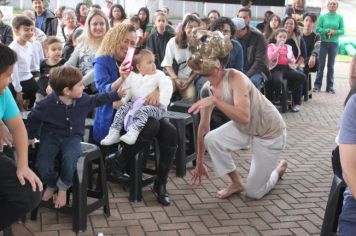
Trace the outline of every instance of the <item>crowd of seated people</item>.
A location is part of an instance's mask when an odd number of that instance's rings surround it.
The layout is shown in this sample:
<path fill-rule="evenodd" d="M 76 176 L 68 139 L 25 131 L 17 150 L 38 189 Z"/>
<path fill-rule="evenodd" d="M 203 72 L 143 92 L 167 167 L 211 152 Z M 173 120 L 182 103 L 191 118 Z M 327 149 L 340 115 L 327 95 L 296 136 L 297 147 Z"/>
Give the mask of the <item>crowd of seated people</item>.
<path fill-rule="evenodd" d="M 92 101 L 91 108 L 123 97 L 129 88 L 124 88 L 126 77 L 147 78 L 157 70 L 162 79 L 171 82 L 174 94 L 171 98 L 195 102 L 201 98 L 201 89 L 207 80 L 205 75 L 197 73 L 188 66 L 188 61 L 191 57 L 190 43 L 195 29 L 204 29 L 208 31 L 218 31 L 230 40 L 233 49 L 229 52 L 226 68 L 232 68 L 245 74 L 256 88 L 264 92 L 267 98 L 273 101 L 279 96 L 281 83 L 286 80 L 293 95 L 291 111 L 298 112 L 301 108 L 303 86 L 310 72 L 318 71 L 317 80 L 314 89 L 315 93 L 320 91 L 326 54 L 334 58 L 337 48 L 338 37 L 344 33 L 344 26 L 342 16 L 336 13 L 338 4 L 335 0 L 327 1 L 329 12 L 318 21 L 315 14 L 307 12 L 300 0 L 296 0 L 292 8 L 286 10 L 286 16 L 279 16 L 270 11 L 266 12 L 263 22 L 256 28 L 251 25 L 252 14 L 250 8 L 250 3 L 237 11 L 233 19 L 222 15 L 216 10 L 212 10 L 205 16 L 201 16 L 197 13 L 186 14 L 175 30 L 168 19 L 169 7 L 164 7 L 151 15 L 147 7 L 140 8 L 137 14 L 128 19 L 124 8 L 119 4 L 111 4 L 107 0 L 102 11 L 99 7 L 90 8 L 84 3 L 79 3 L 75 8 L 67 7 L 59 7 L 55 14 L 45 7 L 43 0 L 32 0 L 34 12 L 14 17 L 11 24 L 16 38 L 12 39 L 12 31 L 1 21 L 3 16 L 0 11 L 0 40 L 17 53 L 17 60 L 13 67 L 13 80 L 8 86 L 21 111 L 47 109 L 42 106 L 48 103 L 49 97 L 64 106 L 75 106 L 75 99 Z M 125 144 L 122 155 L 111 163 L 117 166 L 125 165 L 128 159 L 137 153 L 155 137 L 160 141 L 160 150 L 167 158 L 160 161 L 158 178 L 153 189 L 161 205 L 169 205 L 170 201 L 166 186 L 168 175 L 177 145 L 177 141 L 168 137 L 176 137 L 176 130 L 168 121 L 160 116 L 151 116 L 149 111 L 145 123 L 136 134 L 134 141 Z M 94 117 L 94 140 L 98 146 L 107 134 L 115 112 L 123 104 L 117 101 L 97 108 Z M 146 93 L 143 98 L 146 103 L 167 110 L 167 104 L 160 104 L 160 95 L 165 94 L 158 87 L 150 93 Z M 62 70 L 54 70 L 57 74 L 51 76 L 50 70 L 54 68 L 73 68 L 79 68 L 63 74 L 74 74 L 74 81 L 67 81 L 53 87 L 55 82 L 49 78 L 61 76 Z M 145 60 L 136 58 L 132 66 L 124 62 L 125 57 L 129 47 L 135 47 L 138 54 L 142 51 L 148 55 Z M 328 79 L 327 92 L 336 93 L 333 84 L 333 60 L 328 60 Z M 213 127 L 217 127 L 227 122 L 229 118 L 218 111 L 213 111 L 211 120 L 218 119 Z M 82 98 L 82 89 L 93 96 L 107 92 L 109 97 L 99 100 Z M 58 187 L 52 180 L 43 199 L 47 201 Z M 64 203 L 64 195 L 62 191 L 56 207 L 62 207 Z M 76 135 L 65 123 L 61 131 L 68 129 L 69 136 Z M 65 190 L 71 185 L 70 180 L 65 185 L 59 180 L 59 185 Z M 143 69 L 142 64 L 155 69 L 148 73 Z M 51 129 L 60 123 L 49 120 Z M 42 174 L 47 171 L 41 168 L 40 177 L 46 180 Z M 83 134 L 80 128 L 79 136 Z M 121 168 L 116 174 L 121 174 Z M 118 91 L 119 95 L 111 91 Z"/>

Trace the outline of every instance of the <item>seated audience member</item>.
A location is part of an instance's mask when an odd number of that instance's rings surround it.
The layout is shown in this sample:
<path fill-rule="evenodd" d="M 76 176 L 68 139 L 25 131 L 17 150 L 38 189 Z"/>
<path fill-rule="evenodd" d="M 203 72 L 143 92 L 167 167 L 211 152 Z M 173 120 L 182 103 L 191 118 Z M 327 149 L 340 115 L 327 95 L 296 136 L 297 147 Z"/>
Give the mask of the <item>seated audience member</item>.
<path fill-rule="evenodd" d="M 143 31 L 140 25 L 140 20 L 138 16 L 139 15 L 135 15 L 130 18 L 130 22 L 134 27 L 135 28 L 137 37 L 136 36 L 136 41 L 135 45 L 138 45 L 142 40 L 143 35 Z"/>
<path fill-rule="evenodd" d="M 113 5 L 113 2 L 110 0 L 104 0 L 104 4 L 102 9 L 101 9 L 108 18 L 110 19 L 109 17 L 110 11 Z"/>
<path fill-rule="evenodd" d="M 171 81 L 162 71 L 156 70 L 154 62 L 154 54 L 150 51 L 146 49 L 142 49 L 135 57 L 134 62 L 134 70 L 127 74 L 122 73 L 120 77 L 122 81 L 124 88 L 130 88 L 125 97 L 119 102 L 120 106 L 115 115 L 113 122 L 110 127 L 108 135 L 101 141 L 100 145 L 110 145 L 117 143 L 121 140 L 127 144 L 131 145 L 135 144 L 140 133 L 150 117 L 158 120 L 162 119 L 164 114 L 167 110 L 168 105 L 169 105 L 173 90 Z M 144 98 L 158 88 L 160 92 L 160 106 L 144 105 Z M 124 128 L 127 132 L 121 137 L 121 132 Z"/>
<path fill-rule="evenodd" d="M 210 20 L 211 24 L 213 24 L 215 20 L 218 20 L 216 19 L 220 18 L 220 14 L 219 11 L 215 10 L 211 10 L 207 15 L 207 16 Z"/>
<path fill-rule="evenodd" d="M 236 37 L 243 49 L 244 60 L 244 64 L 243 71 L 250 79 L 256 88 L 260 89 L 264 81 L 270 79 L 270 72 L 268 66 L 267 47 L 267 43 L 263 35 L 254 31 L 250 30 L 249 26 L 245 24 L 245 21 L 241 18 L 237 18 L 232 20 L 236 27 Z"/>
<path fill-rule="evenodd" d="M 69 39 L 64 46 L 63 50 L 63 54 L 62 56 L 67 62 L 71 56 L 73 52 L 77 45 L 81 42 L 81 38 L 83 31 L 82 27 L 78 28 L 71 34 Z"/>
<path fill-rule="evenodd" d="M 304 63 L 304 59 L 307 57 L 306 54 L 306 45 L 299 28 L 295 19 L 291 17 L 286 17 L 282 22 L 282 26 L 286 29 L 287 33 L 287 39 L 286 43 L 292 46 L 294 57 L 295 55 L 296 61 L 296 68 L 300 70 L 301 70 L 302 67 Z"/>
<path fill-rule="evenodd" d="M 34 27 L 34 34 L 32 42 L 34 40 L 40 41 L 38 42 L 43 43 L 47 37 L 46 35 L 41 29 Z M 34 23 L 35 25 L 35 20 L 36 20 L 34 12 L 31 10 L 26 10 L 24 11 L 23 11 L 22 15 L 26 16 L 31 19 Z"/>
<path fill-rule="evenodd" d="M 303 17 L 304 22 L 303 23 L 304 27 L 303 28 L 303 38 L 305 42 L 306 46 L 306 57 L 304 61 L 304 72 L 307 77 L 309 73 L 310 72 L 316 72 L 318 69 L 318 58 L 320 50 L 320 35 L 314 32 L 313 29 L 314 29 L 317 18 L 317 16 L 313 13 L 306 13 Z"/>
<path fill-rule="evenodd" d="M 187 61 L 190 57 L 191 53 L 188 47 L 188 42 L 192 34 L 193 29 L 199 27 L 201 22 L 200 19 L 192 15 L 188 15 L 185 19 L 183 23 L 182 27 L 175 37 L 171 38 L 167 44 L 166 49 L 165 56 L 161 64 L 162 67 L 164 67 L 171 79 L 173 84 L 173 90 L 178 91 L 183 100 L 192 101 L 196 100 L 196 92 L 195 87 L 193 82 L 196 75 L 187 65 Z"/>
<path fill-rule="evenodd" d="M 82 26 L 84 26 L 86 22 L 86 19 L 88 15 L 88 7 L 86 3 L 82 2 L 81 2 L 76 5 L 75 12 L 77 18 L 77 22 Z M 95 11 L 99 11 L 101 10 L 97 10 Z"/>
<path fill-rule="evenodd" d="M 158 13 L 155 19 L 155 29 L 150 35 L 147 41 L 146 48 L 150 49 L 154 54 L 155 56 L 155 62 L 157 69 L 162 70 L 161 64 L 164 58 L 167 44 L 170 39 L 175 36 L 175 35 L 167 30 L 166 31 L 167 20 L 166 15 L 163 13 Z"/>
<path fill-rule="evenodd" d="M 262 33 L 264 33 L 264 30 L 267 23 L 269 17 L 274 14 L 273 12 L 268 10 L 269 11 L 266 11 L 264 15 L 264 19 L 263 22 L 260 23 L 256 25 L 256 28 Z"/>
<path fill-rule="evenodd" d="M 206 17 L 202 17 L 201 20 L 201 24 L 200 29 L 205 30 L 209 30 L 211 26 L 211 22 L 210 18 Z"/>
<path fill-rule="evenodd" d="M 299 26 L 303 26 L 303 16 L 306 12 L 305 5 L 305 0 L 294 0 L 294 1 L 291 7 L 287 8 L 285 12 L 285 17 L 290 17 L 294 18 Z"/>
<path fill-rule="evenodd" d="M 85 121 L 86 117 L 95 107 L 118 100 L 124 95 L 124 91 L 120 90 L 94 95 L 88 95 L 83 92 L 84 87 L 82 74 L 77 68 L 70 66 L 63 66 L 52 69 L 49 76 L 49 84 L 53 91 L 52 93 L 36 104 L 29 115 L 27 120 L 28 136 L 31 144 L 34 145 L 34 138 L 38 138 L 40 141 L 39 149 L 37 153 L 36 166 L 38 172 L 46 188 L 42 197 L 43 202 L 51 199 L 58 189 L 58 194 L 55 203 L 55 208 L 62 208 L 66 203 L 66 191 L 71 186 L 77 162 L 82 152 L 80 143 L 84 135 Z M 60 170 L 57 176 L 54 169 L 55 159 L 60 152 Z"/>
<path fill-rule="evenodd" d="M 8 46 L 12 49 L 17 53 L 18 59 L 14 67 L 13 80 L 14 88 L 17 93 L 17 101 L 21 110 L 24 110 L 21 93 L 22 92 L 25 98 L 29 100 L 29 104 L 27 108 L 31 108 L 35 101 L 36 97 L 35 95 L 38 89 L 38 86 L 31 72 L 35 63 L 35 51 L 32 43 L 30 42 L 33 36 L 34 26 L 33 21 L 29 18 L 25 16 L 20 15 L 13 18 L 12 24 L 15 31 L 16 39 Z"/>
<path fill-rule="evenodd" d="M 281 19 L 278 15 L 272 14 L 268 19 L 265 26 L 264 32 L 263 34 L 266 40 L 269 41 L 270 39 L 270 38 L 277 29 L 280 28 L 281 23 Z"/>
<path fill-rule="evenodd" d="M 253 32 L 262 33 L 258 29 L 250 25 L 250 23 L 252 19 L 252 13 L 250 9 L 248 8 L 241 8 L 238 12 L 237 17 L 240 18 L 244 19 L 246 27 L 247 26 L 249 26 L 250 31 L 255 31 Z"/>
<path fill-rule="evenodd" d="M 123 7 L 119 4 L 113 4 L 111 8 L 109 14 L 109 19 L 110 27 L 113 27 L 124 22 L 126 20 L 127 16 Z"/>
<path fill-rule="evenodd" d="M 57 34 L 58 22 L 53 12 L 48 9 L 45 8 L 45 4 L 43 0 L 32 0 L 32 6 L 35 12 L 35 27 L 39 29 L 45 33 L 48 36 L 56 35 Z"/>
<path fill-rule="evenodd" d="M 109 23 L 107 18 L 101 10 L 95 10 L 90 12 L 87 18 L 87 22 L 84 27 L 80 42 L 76 47 L 69 59 L 65 65 L 71 65 L 80 69 L 81 72 L 84 76 L 84 83 L 86 87 L 86 93 L 95 93 L 96 91 L 94 80 L 93 61 L 96 52 L 100 45 L 102 40 L 106 33 L 110 28 Z"/>
<path fill-rule="evenodd" d="M 255 199 L 260 199 L 271 191 L 285 172 L 287 168 L 287 161 L 283 160 L 277 165 L 278 159 L 286 144 L 287 131 L 285 122 L 276 108 L 255 87 L 243 73 L 232 69 L 224 69 L 232 46 L 229 39 L 221 37 L 221 34 L 212 33 L 211 39 L 203 43 L 199 37 L 193 37 L 191 44 L 193 57 L 187 62 L 196 74 L 206 74 L 208 81 L 203 89 L 204 98 L 191 106 L 188 112 L 193 113 L 200 112 L 200 121 L 198 131 L 197 165 L 192 173 L 191 184 L 201 184 L 203 176 L 208 174 L 208 170 L 204 162 L 205 148 L 211 157 L 216 176 L 221 177 L 227 175 L 232 182 L 226 188 L 217 192 L 217 198 L 224 199 L 236 193 L 245 192 L 247 197 Z M 252 151 L 251 167 L 247 178 L 246 185 L 242 184 L 242 179 L 235 166 L 232 153 L 251 144 Z M 232 120 L 210 132 L 209 120 L 214 107 L 218 108 Z M 206 48 L 214 48 L 213 53 L 207 55 Z"/>
<path fill-rule="evenodd" d="M 167 6 L 163 6 L 160 10 L 162 10 L 162 12 L 166 15 L 167 19 L 168 25 L 172 26 L 174 24 L 169 20 L 169 16 L 170 10 Z"/>
<path fill-rule="evenodd" d="M 143 36 L 142 37 L 136 46 L 136 47 L 140 48 L 144 48 L 146 44 L 146 42 L 150 34 L 153 27 L 153 26 L 150 22 L 150 16 L 149 11 L 147 7 L 143 7 L 141 8 L 140 8 L 137 15 L 138 15 L 140 22 L 140 28 L 141 28 L 143 32 Z"/>
<path fill-rule="evenodd" d="M 156 21 L 156 17 L 159 15 L 163 13 L 163 14 L 165 13 L 161 10 L 156 10 L 154 14 L 152 19 L 152 23 L 154 27 L 152 29 L 150 34 L 154 33 L 156 30 L 155 23 Z M 169 32 L 170 32 L 170 33 L 175 35 L 175 30 L 173 26 L 168 24 L 168 19 L 166 25 L 165 30 Z M 147 45 L 147 42 L 146 43 Z"/>
<path fill-rule="evenodd" d="M 13 35 L 12 28 L 8 25 L 5 24 L 2 20 L 4 16 L 1 10 L 0 11 L 0 43 L 2 43 L 6 45 L 9 45 L 13 40 Z"/>
<path fill-rule="evenodd" d="M 63 13 L 64 11 L 67 7 L 65 6 L 59 6 L 55 11 L 55 15 L 57 22 L 57 28 L 56 32 L 60 31 L 60 30 L 62 26 Z"/>
<path fill-rule="evenodd" d="M 0 133 L 0 231 L 9 226 L 21 217 L 34 208 L 40 203 L 42 187 L 41 181 L 28 166 L 28 151 L 27 132 L 16 104 L 7 86 L 10 83 L 14 65 L 17 59 L 16 53 L 7 46 L 0 44 Z M 3 152 L 4 145 L 14 146 L 17 154 L 17 163 L 8 157 Z"/>
<path fill-rule="evenodd" d="M 246 8 L 250 9 L 253 3 L 252 0 L 241 0 L 241 4 L 242 8 Z"/>
<path fill-rule="evenodd" d="M 272 75 L 273 91 L 275 92 L 274 96 L 274 100 L 279 100 L 280 89 L 284 79 L 287 79 L 288 83 L 288 87 L 292 89 L 293 103 L 291 110 L 293 112 L 299 112 L 300 108 L 300 102 L 299 104 L 301 93 L 301 88 L 305 79 L 304 74 L 300 71 L 295 70 L 295 64 L 296 60 L 293 53 L 291 45 L 286 44 L 287 36 L 287 31 L 283 28 L 279 28 L 274 34 L 274 38 L 270 40 L 268 47 L 268 56 L 269 60 L 270 68 Z"/>
<path fill-rule="evenodd" d="M 151 143 L 153 138 L 156 137 L 159 143 L 160 157 L 158 168 L 157 177 L 153 189 L 158 201 L 163 205 L 170 205 L 170 199 L 166 187 L 170 168 L 177 148 L 176 129 L 167 119 L 162 119 L 158 120 L 149 118 L 144 128 L 140 133 L 136 143 L 132 145 L 123 144 L 121 153 L 107 164 L 113 177 L 118 178 L 122 175 L 128 161 Z M 123 23 L 113 28 L 105 35 L 94 62 L 95 80 L 97 87 L 100 92 L 109 91 L 117 89 L 120 84 L 119 77 L 129 69 L 127 64 L 123 63 L 128 47 L 134 47 L 136 40 L 136 29 L 130 24 Z M 112 104 L 108 104 L 96 109 L 96 113 L 94 118 L 93 135 L 94 142 L 100 143 L 103 138 L 108 134 L 110 126 L 112 122 L 115 111 Z M 159 91 L 157 90 L 145 97 L 146 104 L 158 106 L 160 104 L 159 99 Z"/>
<path fill-rule="evenodd" d="M 57 32 L 57 38 L 59 38 L 60 39 L 62 43 L 66 43 L 70 40 L 69 39 L 73 33 L 79 26 L 79 25 L 77 22 L 76 16 L 74 10 L 73 10 L 69 8 L 63 11 L 63 23 L 60 29 L 61 30 Z"/>
<path fill-rule="evenodd" d="M 57 67 L 64 65 L 66 61 L 65 59 L 61 58 L 63 47 L 63 45 L 59 38 L 53 36 L 49 36 L 44 43 L 45 50 L 47 58 L 42 61 L 40 67 L 40 77 L 38 81 L 37 81 L 39 88 L 39 89 L 36 95 L 36 102 L 40 101 L 41 100 L 49 94 L 52 90 L 53 89 L 48 88 L 49 74 L 51 69 Z"/>

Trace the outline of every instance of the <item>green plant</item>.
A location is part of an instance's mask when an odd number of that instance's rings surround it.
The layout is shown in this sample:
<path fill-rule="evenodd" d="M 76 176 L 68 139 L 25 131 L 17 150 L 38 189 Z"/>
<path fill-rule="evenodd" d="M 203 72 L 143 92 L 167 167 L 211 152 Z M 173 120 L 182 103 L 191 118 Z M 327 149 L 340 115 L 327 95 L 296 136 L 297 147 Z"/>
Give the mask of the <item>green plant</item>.
<path fill-rule="evenodd" d="M 83 0 L 83 1 L 87 6 L 91 6 L 93 4 L 92 1 L 93 0 Z"/>

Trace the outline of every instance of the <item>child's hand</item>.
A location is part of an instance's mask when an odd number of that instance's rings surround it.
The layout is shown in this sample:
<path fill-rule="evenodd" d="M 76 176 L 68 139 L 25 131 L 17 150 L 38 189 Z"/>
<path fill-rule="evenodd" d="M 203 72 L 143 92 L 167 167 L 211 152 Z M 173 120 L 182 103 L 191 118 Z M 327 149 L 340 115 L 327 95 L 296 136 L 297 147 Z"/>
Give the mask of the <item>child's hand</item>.
<path fill-rule="evenodd" d="M 51 94 L 53 91 L 50 85 L 48 85 L 46 89 L 46 91 L 47 95 Z"/>
<path fill-rule="evenodd" d="M 117 101 L 113 102 L 113 109 L 118 110 L 122 105 L 123 104 L 121 100 L 119 101 Z"/>
<path fill-rule="evenodd" d="M 117 90 L 118 95 L 121 97 L 121 98 L 125 96 L 127 93 L 129 89 L 130 88 L 126 88 L 122 86 Z"/>
<path fill-rule="evenodd" d="M 36 141 L 35 137 L 34 139 L 29 139 L 28 142 L 28 146 L 31 146 L 34 150 L 36 142 Z"/>

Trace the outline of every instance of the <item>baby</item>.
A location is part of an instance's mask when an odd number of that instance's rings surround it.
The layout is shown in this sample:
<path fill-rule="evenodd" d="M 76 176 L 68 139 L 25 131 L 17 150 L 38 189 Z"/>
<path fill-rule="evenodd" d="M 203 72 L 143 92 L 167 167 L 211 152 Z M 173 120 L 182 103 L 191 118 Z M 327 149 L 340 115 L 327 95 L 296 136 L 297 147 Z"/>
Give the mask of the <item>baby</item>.
<path fill-rule="evenodd" d="M 108 134 L 101 142 L 101 145 L 110 145 L 119 142 L 120 140 L 130 145 L 135 143 L 139 134 L 144 127 L 149 117 L 152 117 L 156 119 L 161 119 L 171 99 L 173 88 L 171 80 L 160 70 L 156 70 L 155 59 L 153 53 L 146 49 L 142 49 L 139 54 L 135 56 L 134 64 L 135 72 L 130 72 L 126 79 L 122 74 L 120 78 L 124 80 L 123 87 L 129 88 L 126 96 L 121 101 L 122 104 L 116 113 Z M 145 101 L 144 98 L 151 93 L 159 87 L 160 95 L 160 106 L 144 105 Z M 120 134 L 123 127 L 128 132 L 120 138 Z"/>

